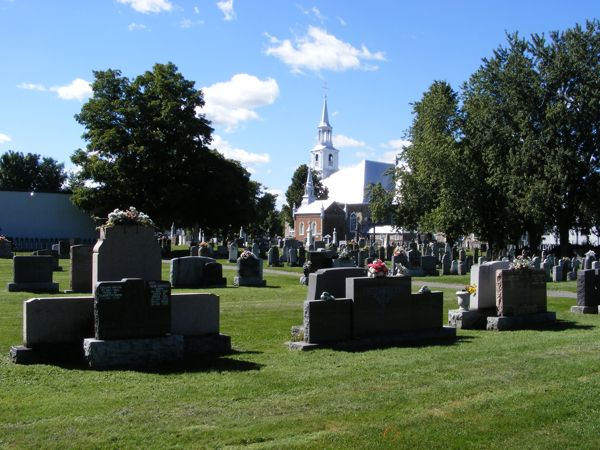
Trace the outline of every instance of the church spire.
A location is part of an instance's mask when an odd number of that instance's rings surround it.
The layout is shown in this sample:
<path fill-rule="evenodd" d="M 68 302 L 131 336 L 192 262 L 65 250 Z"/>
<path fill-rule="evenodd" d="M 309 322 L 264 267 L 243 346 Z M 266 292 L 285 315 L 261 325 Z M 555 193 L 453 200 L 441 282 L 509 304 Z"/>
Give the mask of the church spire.
<path fill-rule="evenodd" d="M 305 190 L 304 195 L 302 199 L 302 205 L 307 205 L 312 203 L 315 201 L 314 188 L 311 169 L 312 168 L 308 167 L 306 184 L 305 185 Z"/>
<path fill-rule="evenodd" d="M 326 178 L 338 170 L 338 163 L 339 151 L 333 147 L 332 138 L 332 127 L 329 122 L 328 113 L 327 95 L 324 99 L 321 120 L 318 126 L 318 142 L 311 152 L 310 168 L 321 175 L 322 180 Z"/>
<path fill-rule="evenodd" d="M 328 113 L 327 101 L 327 97 L 325 95 L 324 101 L 322 115 L 321 121 L 319 125 L 319 128 L 327 128 L 331 129 L 331 125 L 329 124 Z"/>

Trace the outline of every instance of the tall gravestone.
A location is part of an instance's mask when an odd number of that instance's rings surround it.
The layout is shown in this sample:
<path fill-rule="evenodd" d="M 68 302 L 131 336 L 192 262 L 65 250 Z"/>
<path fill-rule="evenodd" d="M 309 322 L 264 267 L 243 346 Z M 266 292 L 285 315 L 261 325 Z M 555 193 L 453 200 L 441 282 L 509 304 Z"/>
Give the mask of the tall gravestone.
<path fill-rule="evenodd" d="M 577 304 L 571 307 L 571 312 L 586 314 L 595 314 L 599 313 L 600 297 L 600 272 L 592 269 L 580 270 L 577 275 Z"/>
<path fill-rule="evenodd" d="M 232 284 L 235 286 L 245 286 L 262 287 L 266 286 L 266 280 L 263 279 L 263 269 L 262 265 L 263 263 L 262 259 L 258 258 L 249 251 L 244 251 L 237 261 L 237 272 Z"/>
<path fill-rule="evenodd" d="M 70 290 L 73 292 L 92 292 L 92 269 L 93 265 L 92 261 L 93 257 L 93 247 L 89 245 L 75 245 L 70 247 L 70 259 L 71 263 L 70 272 Z"/>
<path fill-rule="evenodd" d="M 162 261 L 160 248 L 153 229 L 149 227 L 134 225 L 117 225 L 110 227 L 104 227 L 100 229 L 100 238 L 94 247 L 93 255 L 92 286 L 94 290 L 97 283 L 103 281 L 116 281 L 125 278 L 138 278 L 149 281 L 156 281 L 161 280 Z"/>
<path fill-rule="evenodd" d="M 237 241 L 234 240 L 229 246 L 229 252 L 228 261 L 231 262 L 236 262 L 238 257 L 238 245 Z"/>

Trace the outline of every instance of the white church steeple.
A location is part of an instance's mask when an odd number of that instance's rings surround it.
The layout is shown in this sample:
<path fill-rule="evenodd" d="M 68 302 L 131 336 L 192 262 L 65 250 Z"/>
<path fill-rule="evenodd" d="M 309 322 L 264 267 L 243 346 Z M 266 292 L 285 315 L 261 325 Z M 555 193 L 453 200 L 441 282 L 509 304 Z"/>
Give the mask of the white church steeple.
<path fill-rule="evenodd" d="M 311 169 L 309 166 L 307 173 L 307 178 L 305 186 L 305 190 L 301 205 L 309 205 L 315 201 L 314 188 Z"/>
<path fill-rule="evenodd" d="M 323 180 L 339 169 L 339 151 L 333 147 L 332 140 L 332 128 L 329 122 L 328 115 L 327 98 L 325 95 L 321 120 L 318 129 L 318 143 L 311 151 L 311 155 L 309 168 L 319 173 Z"/>

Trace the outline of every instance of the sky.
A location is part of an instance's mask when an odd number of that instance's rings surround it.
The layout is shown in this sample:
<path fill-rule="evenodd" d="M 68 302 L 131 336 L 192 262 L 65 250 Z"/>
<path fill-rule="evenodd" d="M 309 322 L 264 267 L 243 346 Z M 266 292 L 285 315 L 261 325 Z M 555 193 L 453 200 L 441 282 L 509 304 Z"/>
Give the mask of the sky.
<path fill-rule="evenodd" d="M 364 159 L 391 162 L 406 140 L 406 133 L 413 119 L 412 106 L 435 80 L 446 80 L 456 91 L 493 51 L 506 43 L 506 33 L 518 32 L 522 37 L 566 29 L 600 16 L 600 0 L 543 1 L 427 0 L 418 1 L 388 0 L 77 0 L 0 0 L 0 154 L 10 150 L 52 157 L 72 171 L 71 154 L 87 144 L 81 137 L 84 130 L 73 118 L 92 94 L 90 85 L 97 70 L 117 69 L 130 80 L 152 68 L 153 64 L 171 62 L 204 93 L 205 105 L 201 112 L 213 123 L 213 148 L 245 165 L 253 178 L 282 199 L 296 167 L 309 162 L 309 152 L 316 142 L 324 95 L 328 97 L 329 119 L 333 128 L 334 144 L 340 151 L 340 167 L 349 167 Z"/>

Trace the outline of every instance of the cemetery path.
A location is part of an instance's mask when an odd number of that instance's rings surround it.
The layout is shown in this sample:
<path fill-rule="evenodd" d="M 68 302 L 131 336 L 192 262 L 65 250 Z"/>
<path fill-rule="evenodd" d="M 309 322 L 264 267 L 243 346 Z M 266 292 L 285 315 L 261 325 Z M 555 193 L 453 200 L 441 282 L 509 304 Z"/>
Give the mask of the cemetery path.
<path fill-rule="evenodd" d="M 429 287 L 461 290 L 465 285 L 448 283 L 426 281 L 413 278 L 413 284 L 420 286 L 426 285 Z M 577 294 L 572 292 L 562 291 L 548 290 L 546 294 L 550 297 L 577 298 Z M 291 272 L 283 270 L 269 269 L 264 268 L 263 272 L 265 273 L 298 277 L 302 275 L 297 272 Z M 232 270 L 236 269 L 236 265 L 223 265 L 223 269 L 227 269 Z"/>

